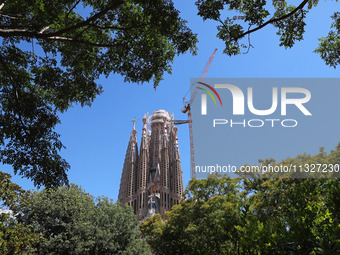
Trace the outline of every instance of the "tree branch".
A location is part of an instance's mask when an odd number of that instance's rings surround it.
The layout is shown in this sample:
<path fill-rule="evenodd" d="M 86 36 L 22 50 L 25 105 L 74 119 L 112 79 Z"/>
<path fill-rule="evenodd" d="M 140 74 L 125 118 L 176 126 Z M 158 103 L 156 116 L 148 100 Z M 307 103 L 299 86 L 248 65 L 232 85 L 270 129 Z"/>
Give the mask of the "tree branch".
<path fill-rule="evenodd" d="M 220 17 L 218 17 L 218 20 L 226 30 L 227 32 L 229 30 L 227 25 L 224 23 Z M 235 41 L 237 40 L 236 38 Z"/>
<path fill-rule="evenodd" d="M 36 32 L 32 32 L 24 30 L 18 29 L 0 29 L 0 36 L 4 37 L 17 36 L 22 36 L 39 39 L 42 39 L 50 41 L 59 41 L 82 44 L 88 45 L 96 47 L 105 47 L 110 48 L 118 46 L 125 46 L 122 44 L 111 44 L 95 43 L 88 41 L 79 40 L 74 38 L 57 36 L 52 36 L 46 37 L 45 35 L 47 34 L 41 34 Z"/>
<path fill-rule="evenodd" d="M 0 6 L 0 10 L 3 8 L 6 2 L 7 1 L 3 2 Z"/>
<path fill-rule="evenodd" d="M 5 17 L 11 19 L 20 19 L 16 17 L 3 14 L 0 14 L 0 16 Z"/>
<path fill-rule="evenodd" d="M 261 29 L 269 24 L 283 20 L 295 14 L 297 11 L 302 9 L 308 2 L 308 0 L 304 0 L 302 3 L 291 12 L 287 14 L 277 18 L 273 18 L 269 20 L 263 24 L 251 30 L 249 30 L 242 34 L 234 38 L 234 40 L 237 40 L 243 37 L 248 34 L 255 32 Z"/>
<path fill-rule="evenodd" d="M 31 31 L 24 29 L 0 29 L 0 36 L 4 37 L 19 36 L 34 38 L 41 39 L 45 39 L 49 40 L 52 38 L 57 38 L 61 35 L 72 31 L 82 27 L 86 27 L 90 25 L 92 23 L 91 22 L 95 21 L 104 15 L 110 10 L 119 6 L 122 2 L 120 1 L 113 1 L 115 2 L 110 4 L 101 11 L 87 19 L 86 20 L 72 26 L 62 29 L 61 30 L 49 33 L 44 33 L 45 31 L 49 29 L 49 27 L 45 27 L 40 31 L 39 32 L 35 31 Z"/>
<path fill-rule="evenodd" d="M 119 3 L 112 3 L 110 4 L 101 11 L 94 15 L 84 21 L 72 26 L 52 33 L 47 34 L 43 34 L 46 35 L 47 37 L 54 36 L 58 36 L 65 33 L 72 31 L 77 29 L 88 25 L 92 22 L 98 19 L 104 15 L 110 10 L 113 8 L 117 7 L 123 2 L 119 1 Z"/>
<path fill-rule="evenodd" d="M 40 39 L 51 41 L 56 41 L 67 42 L 77 44 L 83 44 L 95 47 L 101 47 L 112 48 L 117 47 L 117 46 L 126 48 L 127 47 L 123 44 L 111 43 L 113 44 L 105 43 L 96 43 L 88 41 L 80 40 L 75 38 L 69 37 L 54 36 L 50 36 L 46 37 L 46 34 L 42 34 L 39 32 L 40 33 L 19 29 L 0 29 L 0 36 L 4 37 L 17 36 L 22 36 L 31 38 Z"/>
<path fill-rule="evenodd" d="M 51 26 L 48 26 L 44 28 L 39 31 L 38 33 L 41 34 L 48 30 L 50 27 Z"/>
<path fill-rule="evenodd" d="M 35 38 L 39 35 L 36 31 L 30 31 L 23 29 L 0 29 L 0 36 L 4 37 L 17 36 L 23 36 Z"/>
<path fill-rule="evenodd" d="M 250 34 L 248 34 L 248 47 L 247 51 L 242 54 L 248 54 L 250 50 L 251 47 L 254 48 L 251 43 L 250 40 Z M 248 29 L 249 30 L 251 26 L 251 24 Z"/>
<path fill-rule="evenodd" d="M 90 29 L 90 25 L 88 25 L 88 26 L 83 28 L 80 32 L 75 35 L 74 38 L 79 38 L 79 36 L 80 36 L 85 32 Z"/>
<path fill-rule="evenodd" d="M 54 37 L 43 38 L 46 40 L 56 41 L 67 42 L 75 44 L 83 44 L 95 47 L 100 47 L 113 48 L 119 46 L 121 47 L 122 45 L 125 49 L 127 47 L 123 44 L 116 44 L 118 43 L 113 44 L 95 43 L 89 41 L 85 41 L 72 38 L 64 37 L 60 37 L 56 36 Z"/>
<path fill-rule="evenodd" d="M 74 5 L 68 12 L 66 16 L 66 18 L 67 20 L 70 14 L 78 4 L 79 4 L 81 0 L 78 0 Z"/>
<path fill-rule="evenodd" d="M 13 93 L 15 93 L 14 99 L 16 102 L 19 109 L 16 112 L 13 108 L 13 113 L 16 114 L 18 114 L 19 120 L 21 124 L 23 130 L 27 138 L 28 136 L 29 138 L 28 130 L 27 126 L 25 124 L 21 115 L 20 109 L 20 105 L 18 91 L 15 85 L 16 84 L 14 81 L 12 76 L 10 74 L 9 79 L 12 80 L 12 87 Z M 15 76 L 17 76 L 17 74 L 13 73 L 8 67 L 6 63 L 0 55 L 0 62 L 6 71 L 11 73 Z"/>
<path fill-rule="evenodd" d="M 110 26 L 99 26 L 95 24 L 90 24 L 89 26 L 100 29 L 106 29 L 121 30 L 123 31 L 127 30 L 131 30 L 132 28 L 136 28 L 138 27 L 123 28 L 124 27 Z"/>

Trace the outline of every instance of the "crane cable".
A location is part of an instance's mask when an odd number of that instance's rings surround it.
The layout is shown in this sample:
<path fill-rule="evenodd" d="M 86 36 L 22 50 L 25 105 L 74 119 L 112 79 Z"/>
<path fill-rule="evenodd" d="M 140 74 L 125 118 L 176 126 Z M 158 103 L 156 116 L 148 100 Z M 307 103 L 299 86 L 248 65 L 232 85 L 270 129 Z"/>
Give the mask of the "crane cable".
<path fill-rule="evenodd" d="M 196 82 L 192 84 L 189 89 L 184 96 L 183 99 L 186 98 L 187 94 L 189 93 L 193 86 L 196 86 L 194 85 L 198 82 Z M 190 97 L 190 99 L 191 99 L 191 98 Z M 190 100 L 189 101 L 190 103 Z"/>

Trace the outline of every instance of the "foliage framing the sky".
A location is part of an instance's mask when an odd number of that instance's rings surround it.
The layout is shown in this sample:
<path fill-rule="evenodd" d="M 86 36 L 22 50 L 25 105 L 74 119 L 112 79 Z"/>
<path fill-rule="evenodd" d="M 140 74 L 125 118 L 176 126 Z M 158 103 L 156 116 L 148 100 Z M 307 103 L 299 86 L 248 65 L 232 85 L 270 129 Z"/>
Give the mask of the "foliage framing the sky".
<path fill-rule="evenodd" d="M 107 76 L 112 73 L 122 75 L 126 81 L 138 83 L 153 81 L 156 88 L 165 72 L 171 73 L 171 63 L 175 56 L 190 51 L 195 55 L 197 38 L 186 25 L 186 21 L 179 17 L 179 13 L 174 7 L 172 2 L 167 0 L 95 1 L 64 0 L 60 1 L 24 0 L 6 1 L 0 4 L 0 35 L 1 39 L 0 54 L 0 161 L 13 167 L 14 171 L 32 180 L 37 187 L 43 185 L 47 187 L 57 186 L 68 182 L 66 173 L 70 166 L 58 153 L 64 147 L 54 129 L 59 122 L 58 112 L 67 110 L 73 103 L 88 105 L 102 92 L 102 87 L 97 81 L 102 75 Z"/>
<path fill-rule="evenodd" d="M 216 21 L 218 30 L 217 37 L 225 43 L 224 53 L 230 56 L 239 54 L 248 52 L 253 46 L 251 43 L 251 34 L 269 25 L 273 25 L 277 29 L 277 33 L 280 41 L 279 46 L 283 46 L 290 49 L 298 41 L 303 40 L 303 35 L 305 31 L 306 22 L 305 21 L 309 11 L 318 5 L 319 0 L 303 0 L 297 6 L 290 4 L 284 0 L 274 0 L 271 4 L 264 0 L 197 0 L 196 5 L 198 9 L 198 15 L 205 20 L 212 20 Z M 335 68 L 340 62 L 340 54 L 339 50 L 340 40 L 340 17 L 339 12 L 335 12 L 332 18 L 334 22 L 331 26 L 332 29 L 327 36 L 319 39 L 320 43 L 315 52 L 319 54 L 326 64 Z M 230 13 L 234 14 L 231 17 Z"/>

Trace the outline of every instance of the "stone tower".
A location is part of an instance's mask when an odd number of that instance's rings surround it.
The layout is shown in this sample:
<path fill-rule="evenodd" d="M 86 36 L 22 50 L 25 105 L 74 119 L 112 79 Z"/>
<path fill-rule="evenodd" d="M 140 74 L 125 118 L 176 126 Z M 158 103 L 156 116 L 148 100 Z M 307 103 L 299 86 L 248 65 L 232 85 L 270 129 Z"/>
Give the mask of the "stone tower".
<path fill-rule="evenodd" d="M 119 192 L 118 200 L 123 204 L 127 203 L 132 206 L 139 220 L 142 220 L 157 213 L 164 215 L 164 212 L 170 210 L 173 205 L 178 204 L 181 199 L 183 191 L 183 182 L 177 134 L 177 128 L 172 121 L 174 117 L 164 110 L 156 110 L 149 119 L 144 115 L 142 134 L 139 152 L 138 150 L 135 126 L 135 121 L 130 137 L 124 163 Z"/>

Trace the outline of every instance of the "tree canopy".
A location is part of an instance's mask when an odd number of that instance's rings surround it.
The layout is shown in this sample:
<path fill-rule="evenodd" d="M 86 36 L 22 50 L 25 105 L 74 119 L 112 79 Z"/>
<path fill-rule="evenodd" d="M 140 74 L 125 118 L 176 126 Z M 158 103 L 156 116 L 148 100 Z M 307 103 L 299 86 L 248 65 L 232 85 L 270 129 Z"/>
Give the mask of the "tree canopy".
<path fill-rule="evenodd" d="M 241 49 L 245 54 L 253 46 L 251 43 L 251 34 L 269 25 L 273 25 L 277 30 L 277 34 L 280 38 L 279 46 L 283 46 L 290 49 L 298 41 L 303 40 L 306 24 L 306 18 L 310 10 L 318 5 L 319 0 L 303 0 L 297 6 L 290 4 L 285 0 L 275 0 L 270 3 L 264 0 L 197 0 L 196 5 L 198 9 L 198 15 L 205 20 L 211 20 L 216 21 L 218 30 L 217 37 L 225 43 L 224 53 L 230 56 L 241 54 Z M 320 44 L 314 51 L 319 54 L 326 64 L 335 68 L 340 64 L 340 55 L 339 51 L 340 43 L 340 13 L 336 11 L 332 17 L 334 21 L 331 25 L 331 30 L 325 37 L 319 38 Z"/>
<path fill-rule="evenodd" d="M 129 206 L 122 207 L 120 204 L 114 203 L 105 197 L 98 197 L 95 202 L 91 195 L 85 192 L 74 183 L 69 186 L 62 186 L 56 189 L 50 189 L 33 192 L 29 198 L 27 204 L 22 204 L 18 219 L 24 226 L 28 227 L 35 233 L 40 235 L 39 241 L 33 245 L 37 254 L 115 254 L 149 254 L 149 248 L 143 240 L 139 240 L 139 231 L 137 227 L 137 220 L 135 215 Z"/>
<path fill-rule="evenodd" d="M 259 177 L 245 176 L 233 179 L 213 175 L 206 179 L 200 180 L 192 179 L 184 193 L 186 199 L 182 201 L 166 214 L 164 219 L 158 214 L 142 223 L 140 227 L 142 234 L 156 254 L 288 254 L 340 254 L 340 216 L 339 212 L 340 184 L 339 180 L 335 178 L 288 178 L 284 177 L 271 179 Z M 322 152 L 312 157 L 307 155 L 303 157 L 300 155 L 290 161 L 284 160 L 281 164 L 289 164 L 295 160 L 302 163 L 318 158 L 319 162 L 327 164 L 336 158 L 339 163 L 340 143 L 331 154 L 327 155 Z"/>
<path fill-rule="evenodd" d="M 70 0 L 53 1 L 31 0 L 18 0 L 14 1 L 3 1 L 0 6 L 0 162 L 13 166 L 14 172 L 33 180 L 35 185 L 48 187 L 57 186 L 68 182 L 66 173 L 70 166 L 58 153 L 64 146 L 54 128 L 60 121 L 57 113 L 67 110 L 72 104 L 91 105 L 92 101 L 103 91 L 97 80 L 101 75 L 120 74 L 129 82 L 141 83 L 151 81 L 157 86 L 165 72 L 171 73 L 171 63 L 176 55 L 190 51 L 195 55 L 197 38 L 186 25 L 186 21 L 182 19 L 170 0 L 133 0 L 129 1 L 119 0 L 92 1 Z"/>
<path fill-rule="evenodd" d="M 38 239 L 38 235 L 32 232 L 30 228 L 25 226 L 17 221 L 17 216 L 20 211 L 20 206 L 28 201 L 29 192 L 25 191 L 19 186 L 11 181 L 11 176 L 7 174 L 0 171 L 0 254 L 23 254 L 23 252 L 30 252 L 34 251 L 32 246 L 36 243 Z"/>
<path fill-rule="evenodd" d="M 191 180 L 186 191 L 187 199 L 175 206 L 166 214 L 164 221 L 159 214 L 147 220 L 140 225 L 143 237 L 149 243 L 155 254 L 288 254 L 336 254 L 340 252 L 340 229 L 339 212 L 337 202 L 340 190 L 339 181 L 334 179 L 290 179 L 286 178 L 276 179 L 240 179 L 219 178 L 213 176 L 205 180 Z"/>

